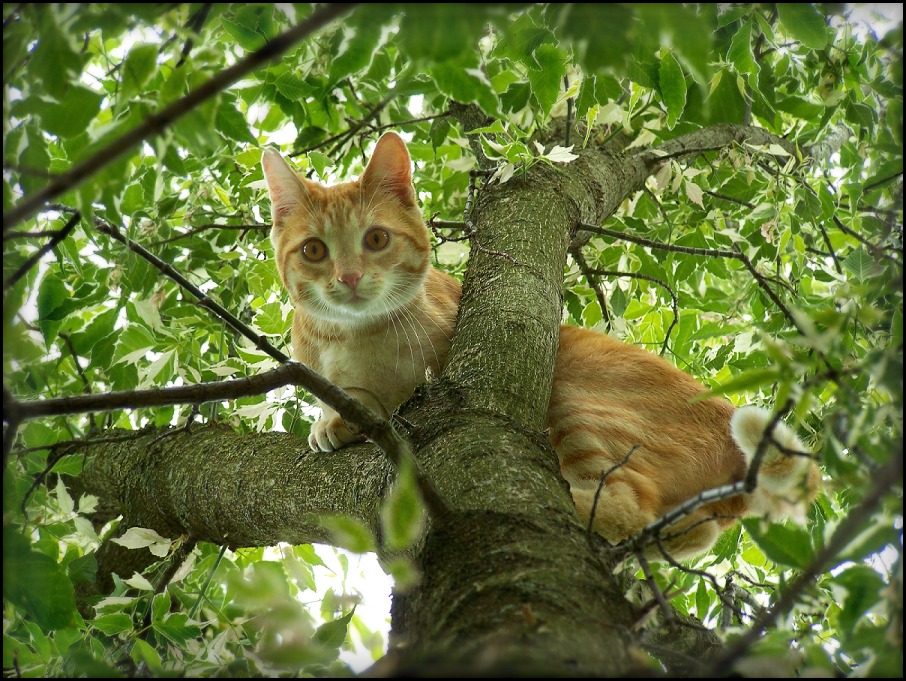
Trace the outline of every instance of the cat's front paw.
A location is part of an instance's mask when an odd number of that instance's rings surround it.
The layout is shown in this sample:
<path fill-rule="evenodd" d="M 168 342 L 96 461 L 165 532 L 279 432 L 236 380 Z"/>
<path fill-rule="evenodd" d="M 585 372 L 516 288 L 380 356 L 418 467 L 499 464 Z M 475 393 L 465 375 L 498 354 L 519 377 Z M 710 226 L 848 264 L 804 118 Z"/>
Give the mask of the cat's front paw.
<path fill-rule="evenodd" d="M 354 441 L 361 441 L 362 437 L 358 434 L 357 430 L 347 425 L 338 414 L 334 414 L 318 419 L 312 426 L 308 440 L 310 448 L 314 451 L 328 452 L 336 450 Z"/>

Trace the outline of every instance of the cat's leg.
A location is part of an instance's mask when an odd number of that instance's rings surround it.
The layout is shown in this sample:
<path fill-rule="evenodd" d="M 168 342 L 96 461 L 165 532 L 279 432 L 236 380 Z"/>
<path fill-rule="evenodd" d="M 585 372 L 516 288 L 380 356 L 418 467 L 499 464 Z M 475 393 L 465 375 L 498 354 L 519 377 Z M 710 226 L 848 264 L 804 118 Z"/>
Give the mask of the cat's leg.
<path fill-rule="evenodd" d="M 322 415 L 312 426 L 308 440 L 310 448 L 314 451 L 328 452 L 333 451 L 353 442 L 360 442 L 364 440 L 364 436 L 360 435 L 357 428 L 345 422 L 335 410 L 321 402 Z M 345 388 L 347 392 L 382 418 L 386 419 L 390 416 L 377 397 L 370 391 L 358 388 Z"/>

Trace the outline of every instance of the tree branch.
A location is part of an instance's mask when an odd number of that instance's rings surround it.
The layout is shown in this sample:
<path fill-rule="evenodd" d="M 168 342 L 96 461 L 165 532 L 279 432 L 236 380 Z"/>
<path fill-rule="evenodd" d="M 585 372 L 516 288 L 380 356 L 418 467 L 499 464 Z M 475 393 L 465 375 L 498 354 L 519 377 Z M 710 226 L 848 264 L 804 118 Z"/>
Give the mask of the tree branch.
<path fill-rule="evenodd" d="M 169 125 L 203 102 L 217 94 L 247 74 L 276 59 L 296 43 L 352 9 L 358 3 L 331 3 L 318 8 L 311 15 L 258 50 L 213 77 L 196 89 L 159 112 L 151 115 L 140 125 L 121 136 L 90 157 L 54 178 L 47 186 L 26 198 L 3 215 L 3 228 L 4 232 L 35 213 L 47 202 L 80 184 L 140 142 L 159 134 Z"/>

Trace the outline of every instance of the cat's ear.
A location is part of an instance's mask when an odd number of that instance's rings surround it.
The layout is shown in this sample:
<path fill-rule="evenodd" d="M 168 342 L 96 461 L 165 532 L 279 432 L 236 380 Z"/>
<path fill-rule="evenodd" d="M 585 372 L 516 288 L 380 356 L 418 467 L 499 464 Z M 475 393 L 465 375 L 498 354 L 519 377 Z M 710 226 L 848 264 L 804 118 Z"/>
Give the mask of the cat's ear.
<path fill-rule="evenodd" d="M 283 158 L 279 152 L 272 148 L 266 148 L 262 155 L 262 166 L 272 205 L 272 216 L 275 224 L 284 218 L 297 207 L 305 203 L 307 190 L 300 179 Z"/>
<path fill-rule="evenodd" d="M 402 200 L 405 205 L 416 205 L 415 192 L 412 182 L 411 161 L 405 143 L 400 136 L 393 132 L 387 132 L 379 139 L 371 158 L 360 180 L 363 186 L 367 189 L 373 190 L 380 189 L 391 192 Z"/>

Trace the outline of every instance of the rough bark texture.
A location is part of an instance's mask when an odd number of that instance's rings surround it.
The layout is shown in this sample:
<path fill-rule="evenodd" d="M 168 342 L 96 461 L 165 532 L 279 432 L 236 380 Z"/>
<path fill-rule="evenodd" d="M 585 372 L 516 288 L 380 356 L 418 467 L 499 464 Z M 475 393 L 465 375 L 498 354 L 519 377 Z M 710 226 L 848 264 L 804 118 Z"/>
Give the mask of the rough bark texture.
<path fill-rule="evenodd" d="M 561 315 L 561 285 L 568 244 L 578 223 L 600 223 L 656 169 L 658 161 L 648 153 L 622 157 L 603 150 L 587 150 L 575 162 L 554 168 L 539 163 L 523 177 L 483 189 L 472 217 L 476 230 L 455 339 L 443 377 L 419 390 L 403 411 L 415 455 L 452 510 L 433 520 L 415 555 L 424 577 L 409 593 L 396 595 L 393 606 L 393 650 L 374 673 L 449 675 L 627 675 L 639 669 L 633 650 L 632 625 L 636 619 L 598 537 L 588 542 L 543 431 Z M 152 439 L 93 448 L 84 477 L 97 492 L 117 495 L 128 523 L 153 528 L 170 537 L 187 532 L 195 539 L 241 546 L 329 540 L 318 519 L 322 514 L 346 513 L 377 529 L 380 503 L 392 477 L 391 467 L 374 446 L 355 446 L 333 453 L 299 457 L 305 445 L 285 435 L 235 435 L 207 427 L 149 443 Z M 714 638 L 676 627 L 663 631 L 657 643 L 673 650 L 662 659 L 687 673 L 716 645 Z M 722 126 L 665 144 L 665 152 L 683 156 L 741 141 L 750 133 L 740 126 Z M 141 560 L 109 543 L 99 555 L 104 580 L 112 570 L 128 576 Z"/>

